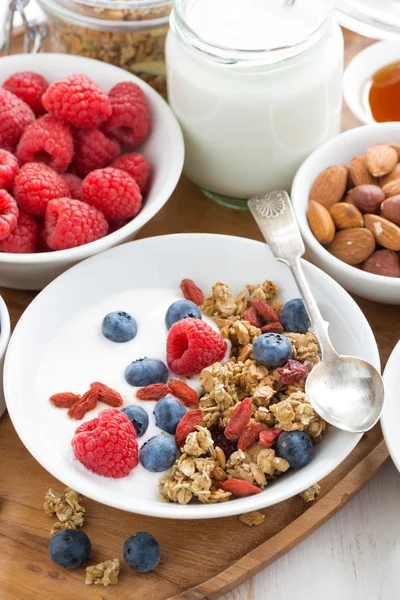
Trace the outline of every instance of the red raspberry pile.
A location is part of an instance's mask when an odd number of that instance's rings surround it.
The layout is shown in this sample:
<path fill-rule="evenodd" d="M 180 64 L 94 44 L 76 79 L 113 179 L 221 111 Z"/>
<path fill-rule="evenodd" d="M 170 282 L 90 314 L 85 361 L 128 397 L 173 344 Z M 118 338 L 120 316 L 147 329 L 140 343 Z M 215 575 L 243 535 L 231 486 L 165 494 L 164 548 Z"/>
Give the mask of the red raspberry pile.
<path fill-rule="evenodd" d="M 68 249 L 92 242 L 122 227 L 141 210 L 144 195 L 148 187 L 150 171 L 146 158 L 140 153 L 130 151 L 148 138 L 150 123 L 149 112 L 146 99 L 140 87 L 130 82 L 118 83 L 107 95 L 88 76 L 75 74 L 50 84 L 40 74 L 22 71 L 11 76 L 0 86 L 0 251 L 8 253 L 29 253 Z"/>

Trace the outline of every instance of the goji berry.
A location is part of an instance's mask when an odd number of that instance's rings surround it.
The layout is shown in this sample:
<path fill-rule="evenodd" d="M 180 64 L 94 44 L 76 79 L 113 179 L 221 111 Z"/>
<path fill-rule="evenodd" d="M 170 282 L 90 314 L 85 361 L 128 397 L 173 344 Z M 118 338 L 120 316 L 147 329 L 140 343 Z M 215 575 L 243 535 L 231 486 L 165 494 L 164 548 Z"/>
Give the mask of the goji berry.
<path fill-rule="evenodd" d="M 184 382 L 179 380 L 170 380 L 169 387 L 173 395 L 182 402 L 185 406 L 189 407 L 193 405 L 197 405 L 199 403 L 199 399 L 196 391 Z"/>
<path fill-rule="evenodd" d="M 261 445 L 265 448 L 270 448 L 275 442 L 282 432 L 283 431 L 279 428 L 274 428 L 270 429 L 264 429 L 259 435 L 259 441 Z"/>
<path fill-rule="evenodd" d="M 234 440 L 238 440 L 243 432 L 251 417 L 252 409 L 252 398 L 246 398 L 239 404 L 238 404 L 232 413 L 228 424 L 224 431 L 224 434 L 227 439 Z"/>
<path fill-rule="evenodd" d="M 193 280 L 185 278 L 181 282 L 180 287 L 185 298 L 193 302 L 199 306 L 203 303 L 204 295 L 202 291 L 196 285 Z"/>
<path fill-rule="evenodd" d="M 90 384 L 90 389 L 98 392 L 98 400 L 110 406 L 115 407 L 120 407 L 123 403 L 123 399 L 121 395 L 115 390 L 102 383 L 98 382 L 94 382 Z"/>
<path fill-rule="evenodd" d="M 50 402 L 55 406 L 59 408 L 70 408 L 76 401 L 80 399 L 81 396 L 70 392 L 59 393 L 55 394 L 50 397 Z"/>
<path fill-rule="evenodd" d="M 95 388 L 88 390 L 79 400 L 77 400 L 74 404 L 68 411 L 68 416 L 78 420 L 82 419 L 87 412 L 95 408 L 97 404 L 99 397 L 99 389 Z"/>
<path fill-rule="evenodd" d="M 275 333 L 279 333 L 283 331 L 284 329 L 282 325 L 279 321 L 275 321 L 265 325 L 261 328 L 261 332 L 264 333 L 272 332 Z"/>
<path fill-rule="evenodd" d="M 138 390 L 136 394 L 137 398 L 141 400 L 157 401 L 166 396 L 170 391 L 169 387 L 162 383 L 157 383 L 155 384 L 151 384 Z"/>
<path fill-rule="evenodd" d="M 223 489 L 225 491 L 231 492 L 234 496 L 243 497 L 261 493 L 261 489 L 249 483 L 249 482 L 238 479 L 229 479 L 225 481 L 217 483 L 217 488 Z"/>
<path fill-rule="evenodd" d="M 185 442 L 187 435 L 193 431 L 197 425 L 201 423 L 203 416 L 203 411 L 200 409 L 196 409 L 190 411 L 185 414 L 179 422 L 176 429 L 175 436 L 175 440 L 178 447 L 180 448 Z"/>
<path fill-rule="evenodd" d="M 254 422 L 250 422 L 246 427 L 240 436 L 238 443 L 238 449 L 244 451 L 250 447 L 258 441 L 259 435 L 262 430 L 260 423 Z"/>
<path fill-rule="evenodd" d="M 257 312 L 261 315 L 265 322 L 269 322 L 273 321 L 275 322 L 279 321 L 279 317 L 275 310 L 264 301 L 258 298 L 251 301 L 252 307 L 254 307 Z"/>
<path fill-rule="evenodd" d="M 249 322 L 249 323 L 255 327 L 259 328 L 263 327 L 264 323 L 264 320 L 254 307 L 250 307 L 246 312 L 244 316 L 244 319 Z"/>
<path fill-rule="evenodd" d="M 285 384 L 299 381 L 306 378 L 310 372 L 312 367 L 311 363 L 307 362 L 302 363 L 293 359 L 289 359 L 286 364 L 282 367 L 277 369 L 277 373 L 279 374 L 279 383 Z"/>

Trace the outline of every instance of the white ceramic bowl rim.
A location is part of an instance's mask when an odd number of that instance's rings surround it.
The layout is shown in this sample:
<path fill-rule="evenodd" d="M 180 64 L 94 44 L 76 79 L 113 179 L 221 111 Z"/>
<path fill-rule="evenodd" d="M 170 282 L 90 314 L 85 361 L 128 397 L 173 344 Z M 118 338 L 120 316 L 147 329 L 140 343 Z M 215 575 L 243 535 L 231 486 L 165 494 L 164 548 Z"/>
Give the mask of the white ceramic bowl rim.
<path fill-rule="evenodd" d="M 309 169 L 313 164 L 317 156 L 322 152 L 328 152 L 330 148 L 337 145 L 338 141 L 342 142 L 343 146 L 346 146 L 347 141 L 360 132 L 368 132 L 377 131 L 376 137 L 378 142 L 379 134 L 379 128 L 384 128 L 387 126 L 398 125 L 400 130 L 400 123 L 388 123 L 378 123 L 370 125 L 364 125 L 344 132 L 326 142 L 307 157 L 299 169 L 293 182 L 292 191 L 293 196 L 302 195 L 304 186 L 303 179 L 303 173 Z M 331 262 L 344 273 L 351 277 L 361 277 L 372 286 L 381 286 L 384 280 L 385 285 L 395 288 L 398 287 L 400 293 L 400 279 L 387 277 L 367 272 L 350 265 L 337 258 L 332 254 L 321 244 L 316 239 L 309 228 L 309 234 L 307 241 L 314 251 L 323 255 L 325 260 Z"/>
<path fill-rule="evenodd" d="M 151 206 L 147 206 L 145 201 L 142 209 L 136 217 L 132 219 L 129 223 L 118 230 L 98 240 L 75 248 L 50 252 L 27 254 L 0 253 L 0 263 L 13 264 L 38 264 L 51 262 L 53 264 L 67 260 L 79 260 L 109 248 L 140 229 L 144 225 L 158 212 L 170 197 L 176 186 L 182 171 L 184 156 L 184 146 L 183 137 L 180 127 L 167 102 L 148 84 L 139 78 L 135 78 L 145 93 L 161 112 L 162 116 L 170 121 L 174 143 L 170 150 L 175 154 L 175 159 L 171 164 L 169 182 L 165 184 L 163 192 Z M 101 65 L 102 71 L 112 71 L 116 69 L 123 71 L 119 67 L 93 59 L 73 55 L 74 62 L 91 63 L 95 66 Z M 66 54 L 48 53 L 41 53 L 40 58 L 42 65 L 66 59 Z M 13 55 L 0 58 L 0 63 L 13 62 L 23 64 L 27 55 Z M 133 75 L 127 72 L 127 77 L 132 81 Z M 137 149 L 140 153 L 140 145 Z"/>
<path fill-rule="evenodd" d="M 400 471 L 400 446 L 398 434 L 398 414 L 399 412 L 397 408 L 398 404 L 398 390 L 396 383 L 398 377 L 400 362 L 400 339 L 392 352 L 386 365 L 383 376 L 384 383 L 386 388 L 386 393 L 390 391 L 390 399 L 386 398 L 385 405 L 381 419 L 381 425 L 385 441 L 392 459 L 398 471 Z"/>
<path fill-rule="evenodd" d="M 204 505 L 187 505 L 183 507 L 179 505 L 159 503 L 133 499 L 129 503 L 124 499 L 110 499 L 106 492 L 95 493 L 89 482 L 80 485 L 79 492 L 98 501 L 125 510 L 157 517 L 184 519 L 197 518 L 213 518 L 233 515 L 258 509 L 282 501 L 299 493 L 324 477 L 344 460 L 361 438 L 361 434 L 346 434 L 347 440 L 341 452 L 336 452 L 333 461 L 322 460 L 316 469 L 312 469 L 301 477 L 291 489 L 290 493 L 281 491 L 279 484 L 274 488 L 273 501 L 265 501 L 263 494 L 257 495 L 220 504 L 207 505 L 207 510 L 204 510 Z M 75 277 L 106 255 L 121 253 L 126 246 L 136 247 L 144 257 L 151 251 L 162 251 L 163 244 L 186 244 L 190 247 L 197 243 L 203 248 L 218 244 L 220 248 L 232 244 L 233 236 L 227 236 L 207 234 L 177 234 L 144 239 L 111 249 L 106 253 L 92 257 L 59 276 L 34 300 L 22 316 L 16 329 L 16 333 L 30 318 L 31 309 L 41 300 L 41 296 L 59 284 L 59 280 Z M 9 412 L 19 436 L 32 455 L 51 473 L 59 479 L 60 473 L 54 469 L 50 459 L 39 451 L 28 434 L 26 426 L 20 420 L 18 412 L 11 401 L 12 393 L 11 357 L 14 353 L 14 345 L 18 342 L 15 334 L 11 340 L 7 353 L 4 380 Z M 304 262 L 305 273 L 317 277 L 322 290 L 325 286 L 334 287 L 341 297 L 342 305 L 347 303 L 357 318 L 359 325 L 365 333 L 370 361 L 379 369 L 380 363 L 379 354 L 373 334 L 365 317 L 351 297 L 331 278 L 312 264 Z M 265 245 L 251 239 L 237 238 L 238 245 L 242 246 L 244 253 L 246 248 Z M 63 482 L 73 488 L 75 484 L 72 477 L 63 477 Z"/>
<path fill-rule="evenodd" d="M 0 359 L 4 356 L 10 336 L 11 332 L 10 318 L 8 310 L 4 300 L 0 295 L 0 355 Z M 0 384 L 1 386 L 2 373 L 0 373 Z"/>

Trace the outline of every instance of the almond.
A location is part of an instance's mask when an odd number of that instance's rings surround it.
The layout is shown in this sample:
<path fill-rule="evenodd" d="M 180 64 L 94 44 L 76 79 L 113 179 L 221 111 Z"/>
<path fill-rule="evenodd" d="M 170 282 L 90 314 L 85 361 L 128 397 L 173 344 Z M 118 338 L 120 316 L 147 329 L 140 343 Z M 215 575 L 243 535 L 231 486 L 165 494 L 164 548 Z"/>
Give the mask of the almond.
<path fill-rule="evenodd" d="M 310 201 L 307 214 L 308 222 L 311 229 L 315 237 L 320 243 L 325 245 L 330 243 L 334 239 L 335 233 L 335 224 L 328 210 L 321 204 L 314 201 Z"/>
<path fill-rule="evenodd" d="M 381 216 L 399 226 L 400 226 L 400 195 L 386 199 L 381 206 Z"/>
<path fill-rule="evenodd" d="M 367 272 L 390 277 L 400 277 L 400 260 L 396 252 L 386 249 L 375 251 L 362 265 L 362 269 Z"/>
<path fill-rule="evenodd" d="M 309 199 L 329 208 L 341 200 L 345 192 L 347 181 L 347 171 L 345 167 L 339 166 L 332 166 L 327 168 L 318 175 L 311 189 Z"/>
<path fill-rule="evenodd" d="M 380 179 L 380 186 L 382 187 L 388 183 L 396 179 L 400 178 L 400 163 L 397 163 L 390 173 L 389 173 Z"/>
<path fill-rule="evenodd" d="M 346 229 L 363 226 L 363 217 L 361 213 L 355 205 L 345 202 L 341 202 L 336 204 L 330 209 L 330 213 L 337 228 L 341 230 Z"/>
<path fill-rule="evenodd" d="M 396 251 L 400 251 L 400 227 L 380 216 L 369 214 L 364 216 L 365 227 L 373 233 L 378 244 L 388 249 Z"/>
<path fill-rule="evenodd" d="M 390 197 L 395 196 L 400 194 L 400 178 L 393 180 L 383 186 L 382 189 L 386 196 L 386 197 Z"/>
<path fill-rule="evenodd" d="M 367 184 L 375 184 L 376 180 L 370 173 L 367 167 L 366 157 L 361 155 L 360 155 L 353 158 L 350 163 L 349 167 L 351 179 L 355 186 Z"/>
<path fill-rule="evenodd" d="M 337 258 L 350 265 L 357 265 L 365 261 L 375 250 L 375 242 L 374 235 L 368 229 L 360 228 L 354 228 L 340 231 L 335 235 L 334 240 L 327 246 L 327 250 L 333 254 Z"/>
<path fill-rule="evenodd" d="M 390 147 L 396 150 L 398 157 L 398 161 L 400 161 L 400 144 L 395 143 L 391 143 L 393 144 L 390 144 Z"/>
<path fill-rule="evenodd" d="M 376 185 L 366 185 L 360 185 L 350 190 L 346 197 L 346 202 L 353 204 L 363 213 L 367 212 L 368 213 L 375 212 L 385 199 L 385 195 L 382 189 Z"/>
<path fill-rule="evenodd" d="M 381 177 L 391 172 L 398 160 L 398 158 L 396 150 L 388 145 L 378 144 L 368 148 L 366 155 L 366 162 L 369 172 L 375 177 Z"/>

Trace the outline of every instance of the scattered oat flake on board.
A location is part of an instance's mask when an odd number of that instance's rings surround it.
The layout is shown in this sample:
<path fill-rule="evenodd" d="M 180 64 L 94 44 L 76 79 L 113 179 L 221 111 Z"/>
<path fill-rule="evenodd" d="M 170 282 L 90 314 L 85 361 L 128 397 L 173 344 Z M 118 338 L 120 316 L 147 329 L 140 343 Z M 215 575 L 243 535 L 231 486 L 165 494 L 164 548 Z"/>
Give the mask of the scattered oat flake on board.
<path fill-rule="evenodd" d="M 99 392 L 98 388 L 94 388 L 87 391 L 68 411 L 68 416 L 77 420 L 79 420 L 83 418 L 87 412 L 94 409 L 97 405 L 99 397 Z"/>
<path fill-rule="evenodd" d="M 185 298 L 193 302 L 199 306 L 203 303 L 204 295 L 200 288 L 195 284 L 193 280 L 185 278 L 181 282 L 180 287 Z"/>
<path fill-rule="evenodd" d="M 306 502 L 313 502 L 320 494 L 321 490 L 321 486 L 318 484 L 314 484 L 299 494 Z"/>
<path fill-rule="evenodd" d="M 117 391 L 102 383 L 98 382 L 94 382 L 90 384 L 90 390 L 97 390 L 98 394 L 98 401 L 102 402 L 112 407 L 118 407 L 123 405 L 123 399 L 121 395 Z"/>
<path fill-rule="evenodd" d="M 141 400 L 157 401 L 165 397 L 170 391 L 169 387 L 162 383 L 157 383 L 155 384 L 151 384 L 138 390 L 136 394 L 137 398 Z"/>
<path fill-rule="evenodd" d="M 73 404 L 79 400 L 81 396 L 70 392 L 62 392 L 54 394 L 50 398 L 50 402 L 58 408 L 70 408 Z"/>
<path fill-rule="evenodd" d="M 279 321 L 278 315 L 273 308 L 264 301 L 260 299 L 256 298 L 251 301 L 252 306 L 261 316 L 265 322 L 275 322 Z"/>
<path fill-rule="evenodd" d="M 60 493 L 50 488 L 45 496 L 44 509 L 45 513 L 50 516 L 56 516 L 59 520 L 52 526 L 51 535 L 63 529 L 75 529 L 83 526 L 85 509 L 81 504 L 82 500 L 82 496 L 77 492 L 70 488 L 65 488 L 64 492 Z"/>
<path fill-rule="evenodd" d="M 239 497 L 243 497 L 261 493 L 262 490 L 254 485 L 246 481 L 240 479 L 236 479 L 232 478 L 234 479 L 229 479 L 223 482 L 218 482 L 217 485 L 218 488 L 231 493 L 235 496 Z"/>
<path fill-rule="evenodd" d="M 260 423 L 256 422 L 250 422 L 246 427 L 240 436 L 238 443 L 238 449 L 244 451 L 246 450 L 257 442 L 260 434 L 262 430 Z"/>
<path fill-rule="evenodd" d="M 199 404 L 199 399 L 196 391 L 184 382 L 179 380 L 170 380 L 168 384 L 169 388 L 174 396 L 179 400 L 187 407 Z"/>
<path fill-rule="evenodd" d="M 185 443 L 186 438 L 190 433 L 194 431 L 195 427 L 201 423 L 203 416 L 203 411 L 200 409 L 196 409 L 190 411 L 185 414 L 179 422 L 176 429 L 175 438 L 176 443 L 179 448 Z"/>
<path fill-rule="evenodd" d="M 86 568 L 86 574 L 85 583 L 89 585 L 93 584 L 106 586 L 110 585 L 114 585 L 118 583 L 118 578 L 120 566 L 118 559 L 111 559 Z"/>
<path fill-rule="evenodd" d="M 239 520 L 246 525 L 251 527 L 252 526 L 256 526 L 261 525 L 264 523 L 265 519 L 265 515 L 259 511 L 251 511 L 253 512 L 246 513 L 239 516 Z"/>
<path fill-rule="evenodd" d="M 283 332 L 284 329 L 282 324 L 278 321 L 274 321 L 272 322 L 267 324 L 262 327 L 261 330 L 262 333 L 279 333 Z"/>
<path fill-rule="evenodd" d="M 249 422 L 251 417 L 252 409 L 252 398 L 246 398 L 236 406 L 231 415 L 227 426 L 224 431 L 225 437 L 230 440 L 238 440 L 243 432 L 246 426 Z"/>

